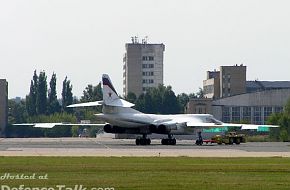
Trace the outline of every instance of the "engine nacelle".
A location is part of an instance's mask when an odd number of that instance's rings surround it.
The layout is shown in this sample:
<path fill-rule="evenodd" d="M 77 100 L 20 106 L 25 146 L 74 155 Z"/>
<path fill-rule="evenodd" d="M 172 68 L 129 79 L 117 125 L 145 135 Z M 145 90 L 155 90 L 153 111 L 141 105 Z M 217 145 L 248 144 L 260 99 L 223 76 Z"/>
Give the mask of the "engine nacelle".
<path fill-rule="evenodd" d="M 125 134 L 123 133 L 130 134 L 141 134 L 140 131 L 140 129 L 138 128 L 126 128 L 115 126 L 109 125 L 111 124 L 107 124 L 104 126 L 104 130 L 106 133 L 121 134 Z"/>
<path fill-rule="evenodd" d="M 154 133 L 163 134 L 168 134 L 173 130 L 177 130 L 181 127 L 185 127 L 186 125 L 186 123 L 169 123 L 165 124 L 162 124 L 157 126 L 155 125 L 151 125 L 149 126 L 150 132 Z"/>
<path fill-rule="evenodd" d="M 168 134 L 171 130 L 171 126 L 166 125 L 162 124 L 158 126 L 157 129 L 158 133 L 161 134 Z"/>
<path fill-rule="evenodd" d="M 117 126 L 113 126 L 109 124 L 106 124 L 104 127 L 104 131 L 107 133 L 124 133 L 127 131 L 125 129 Z"/>
<path fill-rule="evenodd" d="M 106 124 L 103 128 L 106 133 L 112 133 L 113 129 L 113 126 L 112 126 L 108 124 Z"/>

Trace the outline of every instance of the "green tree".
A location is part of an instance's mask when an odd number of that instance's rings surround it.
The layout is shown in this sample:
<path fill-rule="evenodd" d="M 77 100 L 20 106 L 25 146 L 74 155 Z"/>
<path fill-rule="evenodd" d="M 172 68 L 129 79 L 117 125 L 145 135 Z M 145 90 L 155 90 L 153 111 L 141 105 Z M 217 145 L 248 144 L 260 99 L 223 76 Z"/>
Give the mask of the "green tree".
<path fill-rule="evenodd" d="M 144 99 L 145 95 L 143 94 L 141 94 L 136 101 L 135 106 L 136 109 L 141 112 L 145 112 L 146 114 L 145 109 L 145 97 Z"/>
<path fill-rule="evenodd" d="M 137 97 L 135 93 L 131 92 L 129 92 L 127 96 L 125 97 L 125 101 L 126 100 L 130 102 L 135 104 L 136 100 L 137 102 Z"/>
<path fill-rule="evenodd" d="M 102 100 L 103 95 L 102 92 L 101 83 L 100 83 L 96 86 L 91 85 L 91 84 L 87 86 L 83 92 L 83 96 L 81 98 L 81 102 L 86 102 L 97 101 Z"/>
<path fill-rule="evenodd" d="M 14 101 L 15 100 L 8 100 L 8 108 L 9 106 L 8 113 L 8 124 L 23 123 L 25 123 L 28 116 L 26 109 L 25 101 L 20 101 L 19 103 Z"/>
<path fill-rule="evenodd" d="M 142 112 L 149 113 L 166 114 L 170 114 L 179 113 L 180 106 L 179 105 L 176 97 L 170 86 L 166 87 L 162 85 L 160 85 L 156 88 L 149 89 L 145 94 L 141 94 L 138 98 L 136 102 L 136 109 Z"/>
<path fill-rule="evenodd" d="M 36 72 L 36 69 L 34 72 L 33 79 L 31 80 L 30 91 L 28 96 L 26 96 L 26 109 L 29 116 L 33 116 L 37 114 L 36 103 L 37 97 L 38 81 L 38 76 Z"/>
<path fill-rule="evenodd" d="M 36 104 L 36 108 L 37 114 L 47 114 L 47 79 L 46 75 L 44 71 L 41 71 L 39 75 L 37 89 Z"/>
<path fill-rule="evenodd" d="M 183 94 L 179 94 L 177 97 L 177 100 L 180 107 L 180 113 L 184 113 L 185 106 L 186 106 L 189 101 L 189 96 L 185 93 L 181 93 Z"/>
<path fill-rule="evenodd" d="M 279 128 L 271 128 L 270 131 L 270 138 L 274 140 L 285 141 L 290 141 L 290 98 L 287 102 L 286 106 L 285 104 L 284 112 L 280 113 L 276 113 L 271 115 L 268 119 L 267 122 L 269 124 L 278 125 L 281 127 Z"/>
<path fill-rule="evenodd" d="M 202 88 L 199 88 L 199 90 L 196 94 L 198 99 L 199 98 L 204 98 L 204 92 Z"/>
<path fill-rule="evenodd" d="M 198 97 L 195 93 L 191 93 L 188 95 L 189 99 L 198 98 Z"/>
<path fill-rule="evenodd" d="M 62 111 L 63 111 L 67 112 L 72 113 L 72 109 L 68 109 L 67 106 L 72 104 L 73 102 L 72 85 L 70 84 L 70 80 L 67 79 L 67 76 L 63 82 L 62 97 Z"/>
<path fill-rule="evenodd" d="M 163 112 L 162 111 L 163 94 L 165 90 L 165 87 L 162 85 L 160 85 L 156 88 L 150 89 L 148 93 L 150 94 L 152 98 L 152 102 L 148 102 L 148 101 L 145 103 L 152 104 L 152 109 L 151 113 L 155 113 L 159 114 Z"/>
<path fill-rule="evenodd" d="M 163 103 L 163 107 L 162 105 L 163 110 L 163 114 L 176 114 L 180 112 L 180 107 L 178 103 L 177 98 L 175 94 L 172 90 L 171 86 L 168 86 L 166 89 L 165 94 L 164 92 Z"/>
<path fill-rule="evenodd" d="M 48 114 L 52 114 L 58 112 L 60 112 L 60 105 L 58 100 L 57 100 L 56 83 L 56 75 L 54 72 L 53 74 L 50 81 L 50 87 L 48 93 Z"/>

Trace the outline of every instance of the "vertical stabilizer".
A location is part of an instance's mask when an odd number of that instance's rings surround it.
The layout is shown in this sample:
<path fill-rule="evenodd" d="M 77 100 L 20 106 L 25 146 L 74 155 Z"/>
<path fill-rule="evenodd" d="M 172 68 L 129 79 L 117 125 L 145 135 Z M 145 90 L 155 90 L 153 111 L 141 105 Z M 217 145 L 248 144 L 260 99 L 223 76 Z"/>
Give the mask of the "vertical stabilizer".
<path fill-rule="evenodd" d="M 131 103 L 124 100 L 119 97 L 108 75 L 107 74 L 103 74 L 102 78 L 103 88 L 103 101 L 104 105 L 114 106 L 123 107 L 131 107 L 135 105 Z"/>

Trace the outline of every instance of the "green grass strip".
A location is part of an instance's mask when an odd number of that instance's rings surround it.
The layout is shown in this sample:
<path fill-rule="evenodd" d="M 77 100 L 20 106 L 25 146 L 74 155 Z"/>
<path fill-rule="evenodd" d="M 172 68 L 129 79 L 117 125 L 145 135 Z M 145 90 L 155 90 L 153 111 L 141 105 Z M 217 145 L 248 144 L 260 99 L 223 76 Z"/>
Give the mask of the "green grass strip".
<path fill-rule="evenodd" d="M 0 157 L 0 177 L 8 174 L 12 176 L 24 174 L 28 176 L 35 174 L 37 179 L 9 179 L 0 180 L 0 187 L 6 186 L 11 187 L 18 187 L 23 184 L 26 187 L 56 187 L 56 185 L 65 185 L 72 188 L 76 185 L 83 185 L 89 190 L 94 187 L 101 188 L 112 187 L 117 190 L 126 189 L 147 189 L 155 190 L 162 189 L 166 190 L 193 189 L 236 189 L 290 189 L 290 158 L 197 158 L 181 157 L 177 158 L 165 157 L 96 157 Z M 38 179 L 38 178 L 47 175 L 47 179 Z M 0 190 L 9 190 L 3 188 Z"/>

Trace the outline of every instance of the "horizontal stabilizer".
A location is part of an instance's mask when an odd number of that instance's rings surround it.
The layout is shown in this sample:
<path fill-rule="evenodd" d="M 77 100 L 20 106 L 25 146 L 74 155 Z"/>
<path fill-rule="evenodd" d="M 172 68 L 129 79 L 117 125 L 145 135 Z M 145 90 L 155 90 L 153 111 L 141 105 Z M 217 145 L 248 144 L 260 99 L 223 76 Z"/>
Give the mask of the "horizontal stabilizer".
<path fill-rule="evenodd" d="M 115 99 L 114 101 L 106 103 L 107 106 L 111 106 L 122 107 L 132 107 L 135 105 L 122 99 Z"/>
<path fill-rule="evenodd" d="M 88 102 L 84 103 L 74 104 L 67 106 L 68 108 L 81 107 L 90 107 L 99 106 L 103 105 L 103 101 L 96 101 L 94 102 Z"/>

